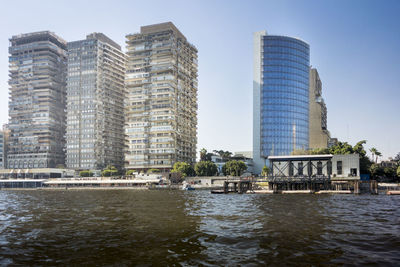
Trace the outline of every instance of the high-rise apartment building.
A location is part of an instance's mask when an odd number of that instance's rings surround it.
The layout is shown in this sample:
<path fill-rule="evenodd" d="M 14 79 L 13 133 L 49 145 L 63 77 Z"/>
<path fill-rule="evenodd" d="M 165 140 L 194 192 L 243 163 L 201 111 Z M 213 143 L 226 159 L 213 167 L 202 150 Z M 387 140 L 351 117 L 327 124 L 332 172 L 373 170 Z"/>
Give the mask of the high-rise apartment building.
<path fill-rule="evenodd" d="M 330 137 L 329 131 L 327 129 L 327 108 L 323 98 L 322 97 L 322 83 L 319 76 L 318 71 L 314 68 L 310 68 L 309 83 L 309 102 L 310 106 L 309 111 L 309 149 L 323 148 L 327 148 Z"/>
<path fill-rule="evenodd" d="M 8 127 L 8 124 L 4 124 L 2 130 L 1 132 L 0 130 L 0 168 L 2 168 L 4 169 L 8 167 L 7 161 L 7 157 L 8 147 L 9 141 L 10 131 Z"/>
<path fill-rule="evenodd" d="M 307 150 L 309 146 L 309 52 L 309 45 L 303 41 L 296 38 L 281 36 L 268 35 L 265 31 L 254 33 L 254 65 L 253 88 L 253 156 L 255 173 L 260 173 L 262 168 L 266 163 L 267 157 L 271 155 L 288 155 L 295 150 Z"/>
<path fill-rule="evenodd" d="M 127 137 L 125 160 L 126 168 L 135 169 L 147 169 L 151 168 L 166 169 L 171 169 L 173 164 L 178 161 L 183 161 L 191 163 L 195 162 L 196 156 L 197 132 L 197 78 L 198 74 L 197 59 L 197 50 L 172 23 L 170 22 L 141 27 L 140 33 L 127 35 L 127 59 L 126 82 L 127 96 L 125 106 L 125 133 Z"/>
<path fill-rule="evenodd" d="M 43 31 L 13 36 L 10 40 L 9 55 L 9 82 L 10 90 L 9 113 L 9 123 L 10 135 L 8 157 L 8 168 L 25 168 L 54 167 L 65 162 L 64 146 L 65 142 L 64 136 L 65 132 L 66 64 L 66 41 L 51 32 Z"/>
<path fill-rule="evenodd" d="M 124 160 L 124 144 L 125 140 L 124 131 L 124 94 L 125 56 L 119 45 L 101 33 L 92 33 L 87 36 L 85 40 L 75 41 L 68 44 L 67 108 L 66 153 L 66 164 L 68 168 L 79 169 L 103 169 L 109 164 L 122 169 Z"/>
<path fill-rule="evenodd" d="M 3 131 L 0 131 L 0 169 L 2 169 L 6 168 L 6 144 L 5 135 Z"/>

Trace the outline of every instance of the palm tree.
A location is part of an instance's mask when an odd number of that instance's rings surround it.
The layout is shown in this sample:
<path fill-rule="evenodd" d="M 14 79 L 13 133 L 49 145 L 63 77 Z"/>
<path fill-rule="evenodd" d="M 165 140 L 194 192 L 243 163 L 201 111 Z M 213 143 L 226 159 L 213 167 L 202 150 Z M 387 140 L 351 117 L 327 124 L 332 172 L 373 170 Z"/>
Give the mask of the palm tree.
<path fill-rule="evenodd" d="M 200 151 L 200 161 L 205 161 L 206 160 L 207 150 L 204 148 L 203 147 Z"/>
<path fill-rule="evenodd" d="M 370 149 L 370 151 L 372 154 L 372 158 L 374 161 L 374 156 L 376 156 L 375 159 L 375 163 L 377 163 L 378 157 L 383 155 L 374 147 Z"/>
<path fill-rule="evenodd" d="M 376 158 L 376 162 L 377 164 L 378 157 L 382 156 L 381 152 L 377 151 L 375 152 Z"/>
<path fill-rule="evenodd" d="M 377 150 L 377 149 L 373 147 L 373 148 L 370 149 L 370 151 L 372 155 L 372 159 L 374 162 L 375 157 L 374 157 Z"/>

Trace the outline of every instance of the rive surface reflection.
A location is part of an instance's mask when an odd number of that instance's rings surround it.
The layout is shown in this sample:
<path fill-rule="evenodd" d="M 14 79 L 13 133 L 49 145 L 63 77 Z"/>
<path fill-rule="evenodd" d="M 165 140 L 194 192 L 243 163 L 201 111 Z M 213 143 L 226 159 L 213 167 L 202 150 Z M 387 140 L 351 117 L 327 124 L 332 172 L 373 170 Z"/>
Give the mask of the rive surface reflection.
<path fill-rule="evenodd" d="M 38 191 L 0 191 L 0 264 L 43 265 L 127 265 L 138 264 L 151 265 L 280 265 L 285 264 L 308 265 L 361 265 L 371 263 L 396 266 L 400 260 L 400 196 L 347 195 L 324 196 L 318 195 L 213 195 L 206 191 L 162 191 L 110 190 Z"/>

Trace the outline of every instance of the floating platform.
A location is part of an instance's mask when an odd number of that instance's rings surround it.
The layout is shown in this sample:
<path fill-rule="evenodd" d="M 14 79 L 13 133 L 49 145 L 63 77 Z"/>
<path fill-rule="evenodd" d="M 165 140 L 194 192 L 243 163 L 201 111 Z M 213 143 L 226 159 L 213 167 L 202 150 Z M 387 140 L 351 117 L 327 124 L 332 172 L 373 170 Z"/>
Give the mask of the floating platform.
<path fill-rule="evenodd" d="M 315 194 L 350 194 L 354 193 L 349 190 L 323 190 L 315 192 Z"/>
<path fill-rule="evenodd" d="M 274 193 L 273 190 L 261 189 L 263 190 L 258 190 L 248 191 L 245 193 L 250 194 L 272 194 Z"/>
<path fill-rule="evenodd" d="M 311 190 L 284 190 L 280 192 L 283 194 L 310 194 L 314 192 Z"/>
<path fill-rule="evenodd" d="M 389 192 L 388 190 L 386 194 L 389 195 L 400 195 L 400 190 L 390 190 Z"/>

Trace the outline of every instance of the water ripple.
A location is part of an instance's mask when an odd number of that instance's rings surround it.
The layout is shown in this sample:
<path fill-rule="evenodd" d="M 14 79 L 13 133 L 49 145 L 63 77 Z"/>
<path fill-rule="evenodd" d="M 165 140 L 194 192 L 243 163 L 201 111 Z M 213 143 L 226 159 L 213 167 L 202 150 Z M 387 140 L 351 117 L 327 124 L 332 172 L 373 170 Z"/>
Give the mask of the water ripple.
<path fill-rule="evenodd" d="M 275 265 L 317 266 L 322 265 L 375 265 L 396 266 L 400 260 L 400 198 L 395 196 L 347 195 L 213 195 L 205 191 L 131 191 L 127 190 L 65 191 L 39 191 L 0 191 L 0 265 L 108 265 L 129 266 L 133 264 L 164 266 L 185 266 L 244 265 L 248 266 Z"/>

